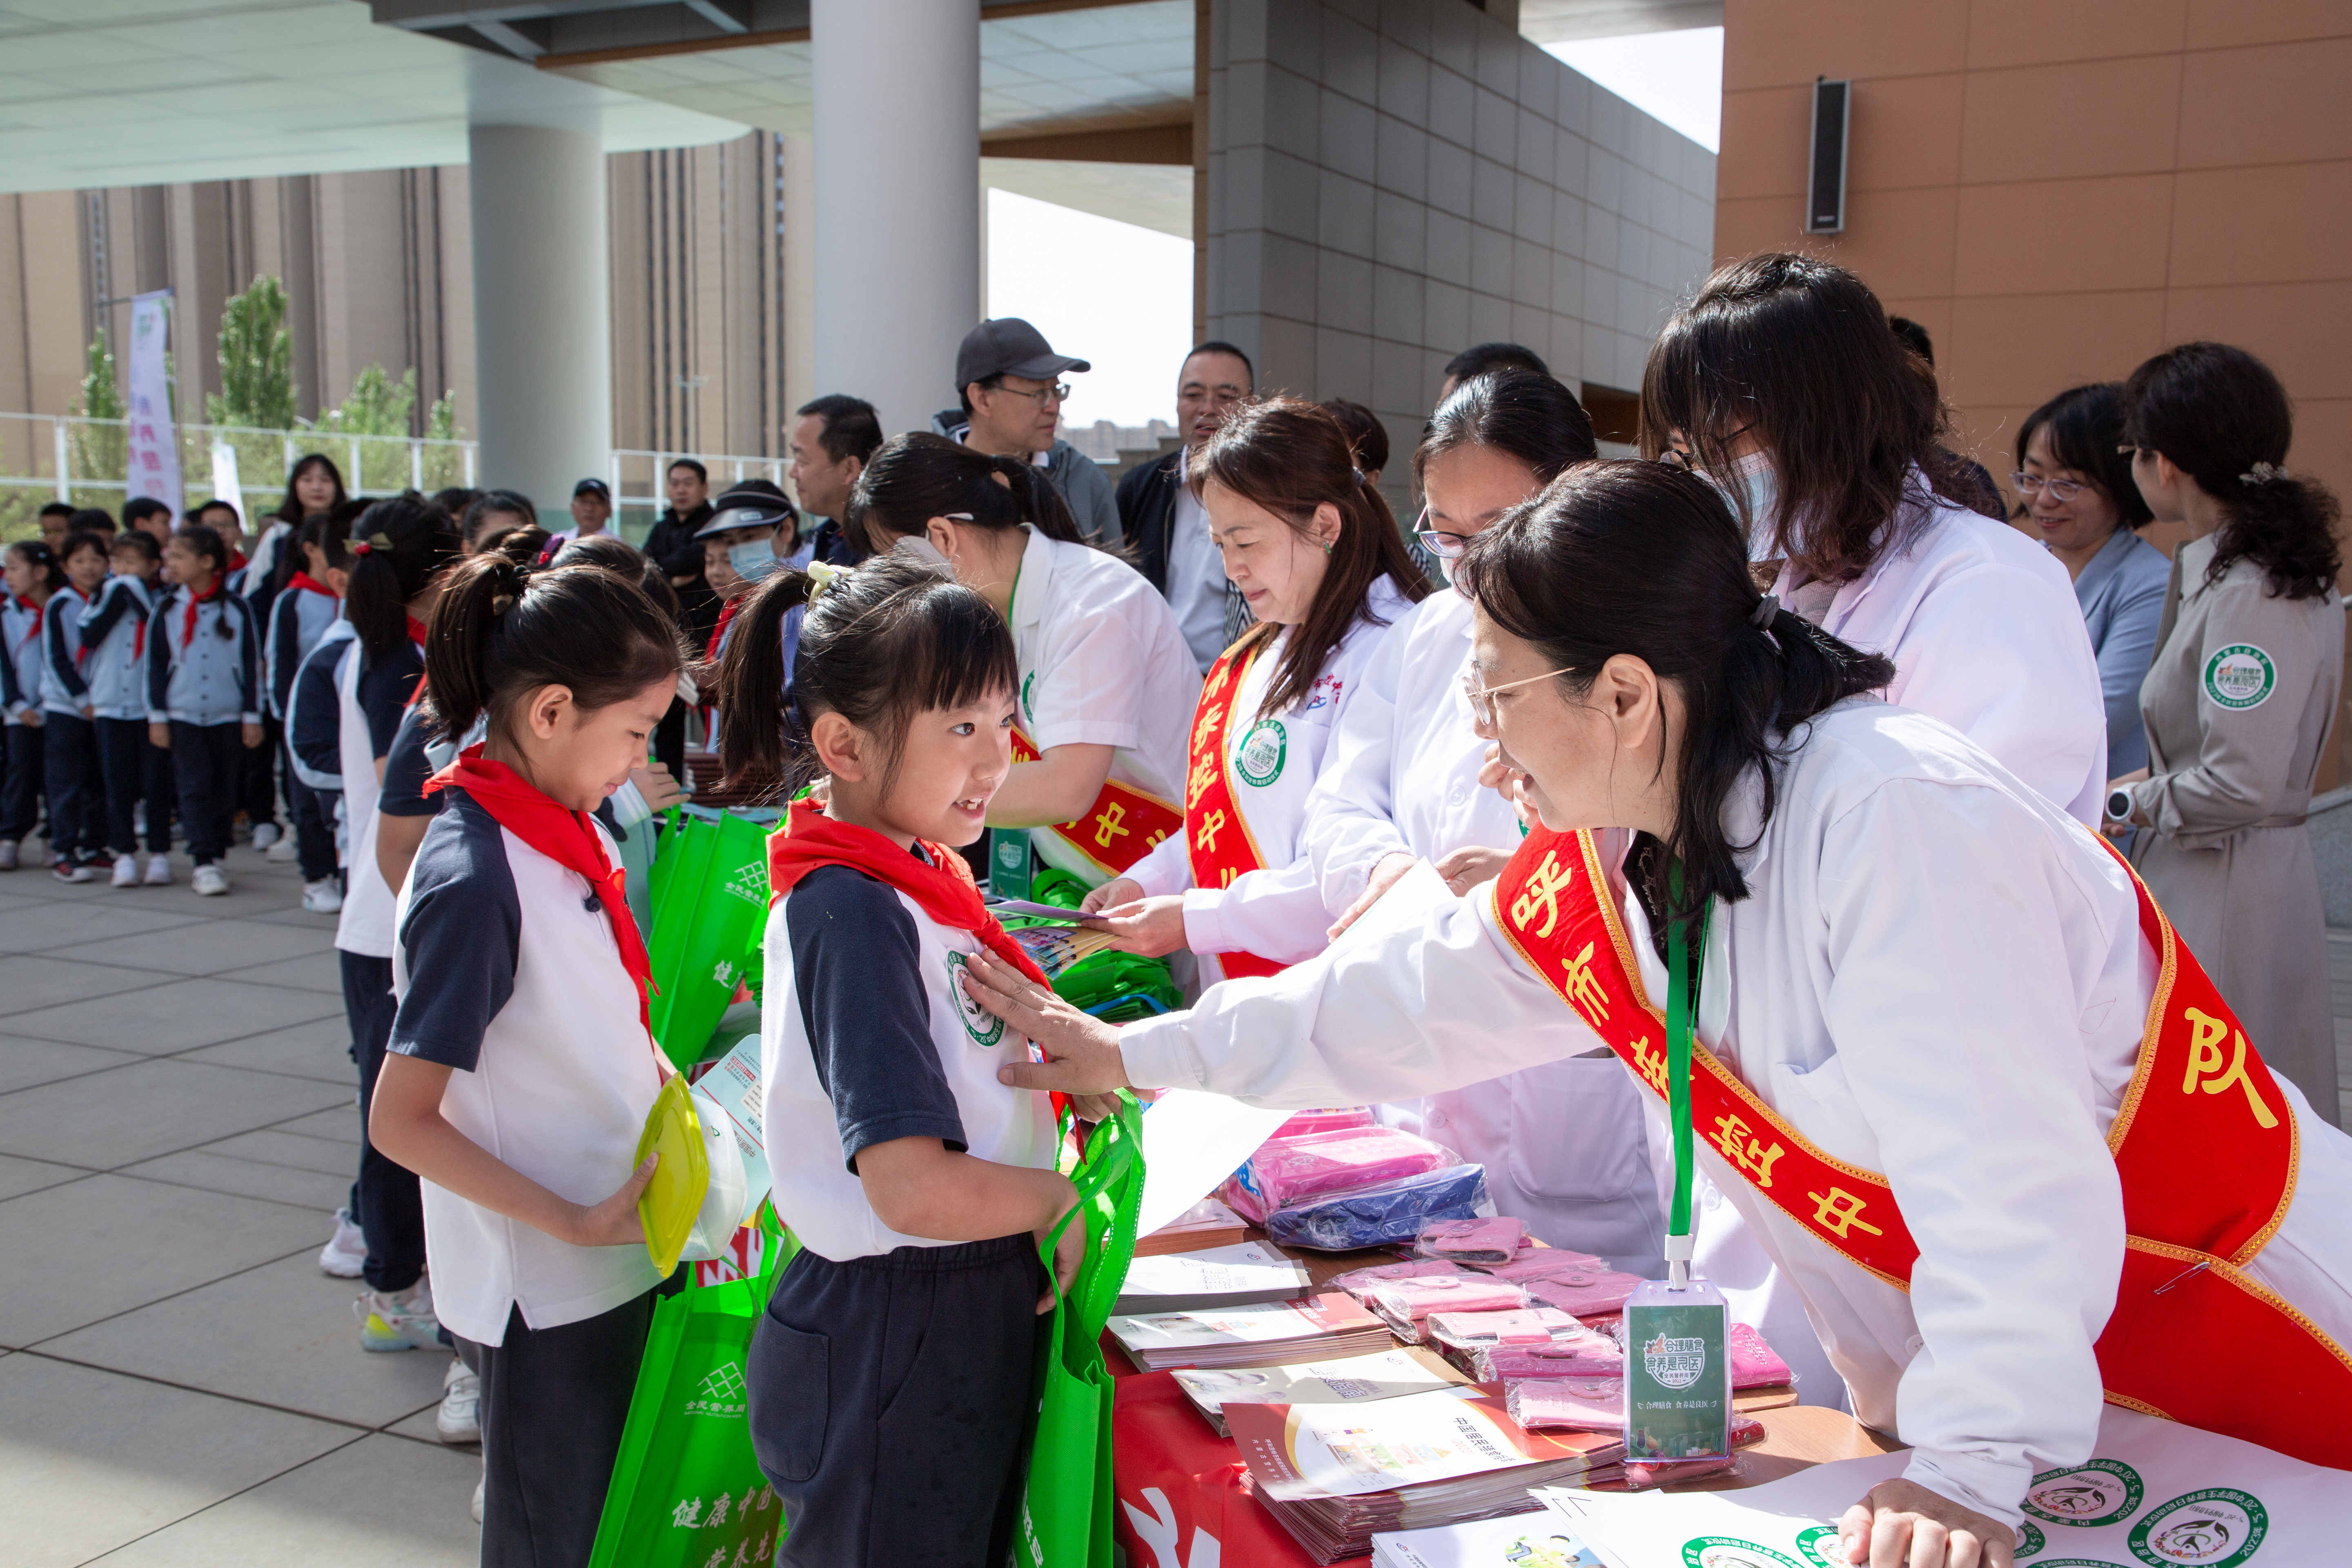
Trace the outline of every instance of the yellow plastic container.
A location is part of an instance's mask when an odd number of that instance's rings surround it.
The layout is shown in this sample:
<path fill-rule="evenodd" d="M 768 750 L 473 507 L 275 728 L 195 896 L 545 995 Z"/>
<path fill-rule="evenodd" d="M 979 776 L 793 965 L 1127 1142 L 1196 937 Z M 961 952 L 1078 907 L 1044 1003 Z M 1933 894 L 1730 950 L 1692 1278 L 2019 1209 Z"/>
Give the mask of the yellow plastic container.
<path fill-rule="evenodd" d="M 635 1163 L 641 1164 L 649 1153 L 659 1152 L 659 1163 L 637 1205 L 646 1247 L 655 1265 L 666 1276 L 674 1270 L 691 1235 L 710 1183 L 703 1133 L 686 1079 L 675 1074 L 663 1085 L 650 1111 L 636 1151 Z"/>

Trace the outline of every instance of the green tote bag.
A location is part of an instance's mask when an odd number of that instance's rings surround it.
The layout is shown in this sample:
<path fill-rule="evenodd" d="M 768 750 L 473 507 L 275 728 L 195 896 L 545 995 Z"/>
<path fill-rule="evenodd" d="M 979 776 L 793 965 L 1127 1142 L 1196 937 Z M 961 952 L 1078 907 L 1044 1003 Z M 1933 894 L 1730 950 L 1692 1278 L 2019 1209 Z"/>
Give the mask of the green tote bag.
<path fill-rule="evenodd" d="M 655 992 L 650 1004 L 651 1033 L 675 1063 L 697 1060 L 732 1000 L 739 982 L 756 971 L 768 906 L 766 842 L 771 825 L 734 814 L 688 806 L 674 809 L 653 868 L 650 930 L 646 937 Z"/>
<path fill-rule="evenodd" d="M 1067 1297 L 1058 1295 L 1038 1359 L 1036 1415 L 1014 1556 L 1018 1568 L 1108 1568 L 1112 1561 L 1113 1487 L 1111 1446 L 1113 1384 L 1098 1344 L 1133 1257 L 1144 1173 L 1140 1147 L 1140 1109 L 1131 1095 L 1121 1092 L 1118 1112 L 1096 1127 L 1072 1178 L 1081 1199 L 1041 1249 L 1050 1276 L 1055 1246 L 1070 1223 L 1084 1223 L 1089 1240 L 1087 1260 Z"/>

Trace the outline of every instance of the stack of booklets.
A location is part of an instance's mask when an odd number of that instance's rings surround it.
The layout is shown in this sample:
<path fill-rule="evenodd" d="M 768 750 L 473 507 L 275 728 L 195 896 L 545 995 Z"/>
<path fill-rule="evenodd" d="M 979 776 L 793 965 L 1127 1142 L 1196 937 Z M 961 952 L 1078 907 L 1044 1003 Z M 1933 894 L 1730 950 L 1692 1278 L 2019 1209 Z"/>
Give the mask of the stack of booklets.
<path fill-rule="evenodd" d="M 1252 1367 L 1347 1357 L 1389 1349 L 1392 1342 L 1385 1325 L 1344 1293 L 1326 1293 L 1277 1303 L 1143 1315 L 1113 1316 L 1106 1326 L 1115 1343 L 1138 1368 L 1146 1372 L 1200 1367 Z"/>
<path fill-rule="evenodd" d="M 1305 1268 L 1263 1243 L 1244 1243 L 1210 1249 L 1136 1258 L 1130 1265 L 1114 1310 L 1119 1315 L 1143 1316 L 1281 1302 L 1309 1294 L 1313 1285 Z"/>
<path fill-rule="evenodd" d="M 1544 1485 L 1585 1486 L 1622 1477 L 1623 1447 L 1618 1436 L 1590 1432 L 1529 1433 L 1509 1418 L 1501 1401 L 1474 1389 L 1433 1392 L 1362 1405 L 1226 1405 L 1225 1416 L 1249 1474 L 1250 1490 L 1318 1563 L 1369 1552 L 1373 1533 L 1418 1530 L 1527 1511 L 1528 1488 Z"/>
<path fill-rule="evenodd" d="M 1240 1215 L 1216 1197 L 1206 1197 L 1157 1230 L 1138 1239 L 1135 1255 L 1139 1258 L 1230 1246 L 1246 1240 L 1246 1225 Z"/>
<path fill-rule="evenodd" d="M 1171 1374 L 1195 1409 L 1222 1436 L 1231 1436 L 1223 1407 L 1230 1404 L 1340 1405 L 1402 1397 L 1468 1384 L 1465 1374 L 1427 1351 L 1400 1348 L 1352 1357 L 1273 1367 L 1180 1370 Z"/>

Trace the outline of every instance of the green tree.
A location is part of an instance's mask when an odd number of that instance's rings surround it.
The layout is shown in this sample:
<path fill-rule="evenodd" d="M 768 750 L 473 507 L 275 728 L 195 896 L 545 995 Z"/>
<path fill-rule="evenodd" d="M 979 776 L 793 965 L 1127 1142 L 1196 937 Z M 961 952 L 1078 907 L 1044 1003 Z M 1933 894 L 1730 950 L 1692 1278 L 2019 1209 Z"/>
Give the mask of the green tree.
<path fill-rule="evenodd" d="M 118 384 L 106 329 L 100 324 L 87 352 L 87 373 L 68 414 L 92 420 L 123 420 L 127 414 L 127 404 Z M 71 479 L 121 481 L 127 460 L 127 429 L 120 425 L 77 426 L 71 434 Z"/>
<path fill-rule="evenodd" d="M 287 430 L 294 426 L 297 392 L 291 374 L 291 338 L 286 324 L 288 303 L 284 285 L 277 276 L 257 275 L 247 289 L 227 300 L 221 321 L 216 349 L 223 392 L 205 395 L 206 417 L 212 424 Z"/>
<path fill-rule="evenodd" d="M 394 383 L 382 363 L 367 365 L 358 373 L 349 395 L 337 408 L 323 413 L 315 428 L 322 432 L 357 437 L 407 437 L 410 432 L 410 416 L 418 395 L 415 369 L 407 369 L 399 383 Z"/>
<path fill-rule="evenodd" d="M 464 459 L 461 451 L 454 445 L 428 447 L 423 454 L 422 463 L 425 487 L 429 491 L 463 483 Z M 455 442 L 463 438 L 455 420 L 454 392 L 446 392 L 430 405 L 425 421 L 425 437 L 435 442 Z"/>

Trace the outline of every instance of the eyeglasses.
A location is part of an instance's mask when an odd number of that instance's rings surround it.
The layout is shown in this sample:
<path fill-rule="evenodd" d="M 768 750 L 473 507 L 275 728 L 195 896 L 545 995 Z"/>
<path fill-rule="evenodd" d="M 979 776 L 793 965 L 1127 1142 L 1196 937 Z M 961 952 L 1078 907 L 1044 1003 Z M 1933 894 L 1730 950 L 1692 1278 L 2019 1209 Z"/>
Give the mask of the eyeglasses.
<path fill-rule="evenodd" d="M 1428 552 L 1438 559 L 1449 561 L 1459 559 L 1466 548 L 1470 536 L 1444 531 L 1432 529 L 1427 526 L 1431 510 L 1424 506 L 1416 521 L 1413 536 Z"/>
<path fill-rule="evenodd" d="M 1687 438 L 1677 434 L 1670 438 L 1669 443 L 1655 460 L 1686 472 L 1697 472 L 1700 467 L 1696 454 L 1690 447 Z M 1754 428 L 1753 423 L 1726 434 L 1721 442 L 1725 447 Z"/>
<path fill-rule="evenodd" d="M 1473 673 L 1465 671 L 1462 679 L 1463 689 L 1478 723 L 1490 730 L 1496 722 L 1491 698 L 1494 693 L 1571 673 L 1570 669 L 1565 668 L 1492 687 L 1480 687 Z"/>
<path fill-rule="evenodd" d="M 2010 477 L 2021 496 L 2030 500 L 2045 489 L 2059 502 L 2070 502 L 2093 487 L 2083 481 L 2046 479 L 2021 471 L 2013 471 Z"/>
<path fill-rule="evenodd" d="M 1056 403 L 1066 402 L 1072 394 L 1073 388 L 1066 382 L 1045 387 L 1025 390 L 999 384 L 990 389 L 1029 399 L 1042 407 L 1049 401 Z"/>

